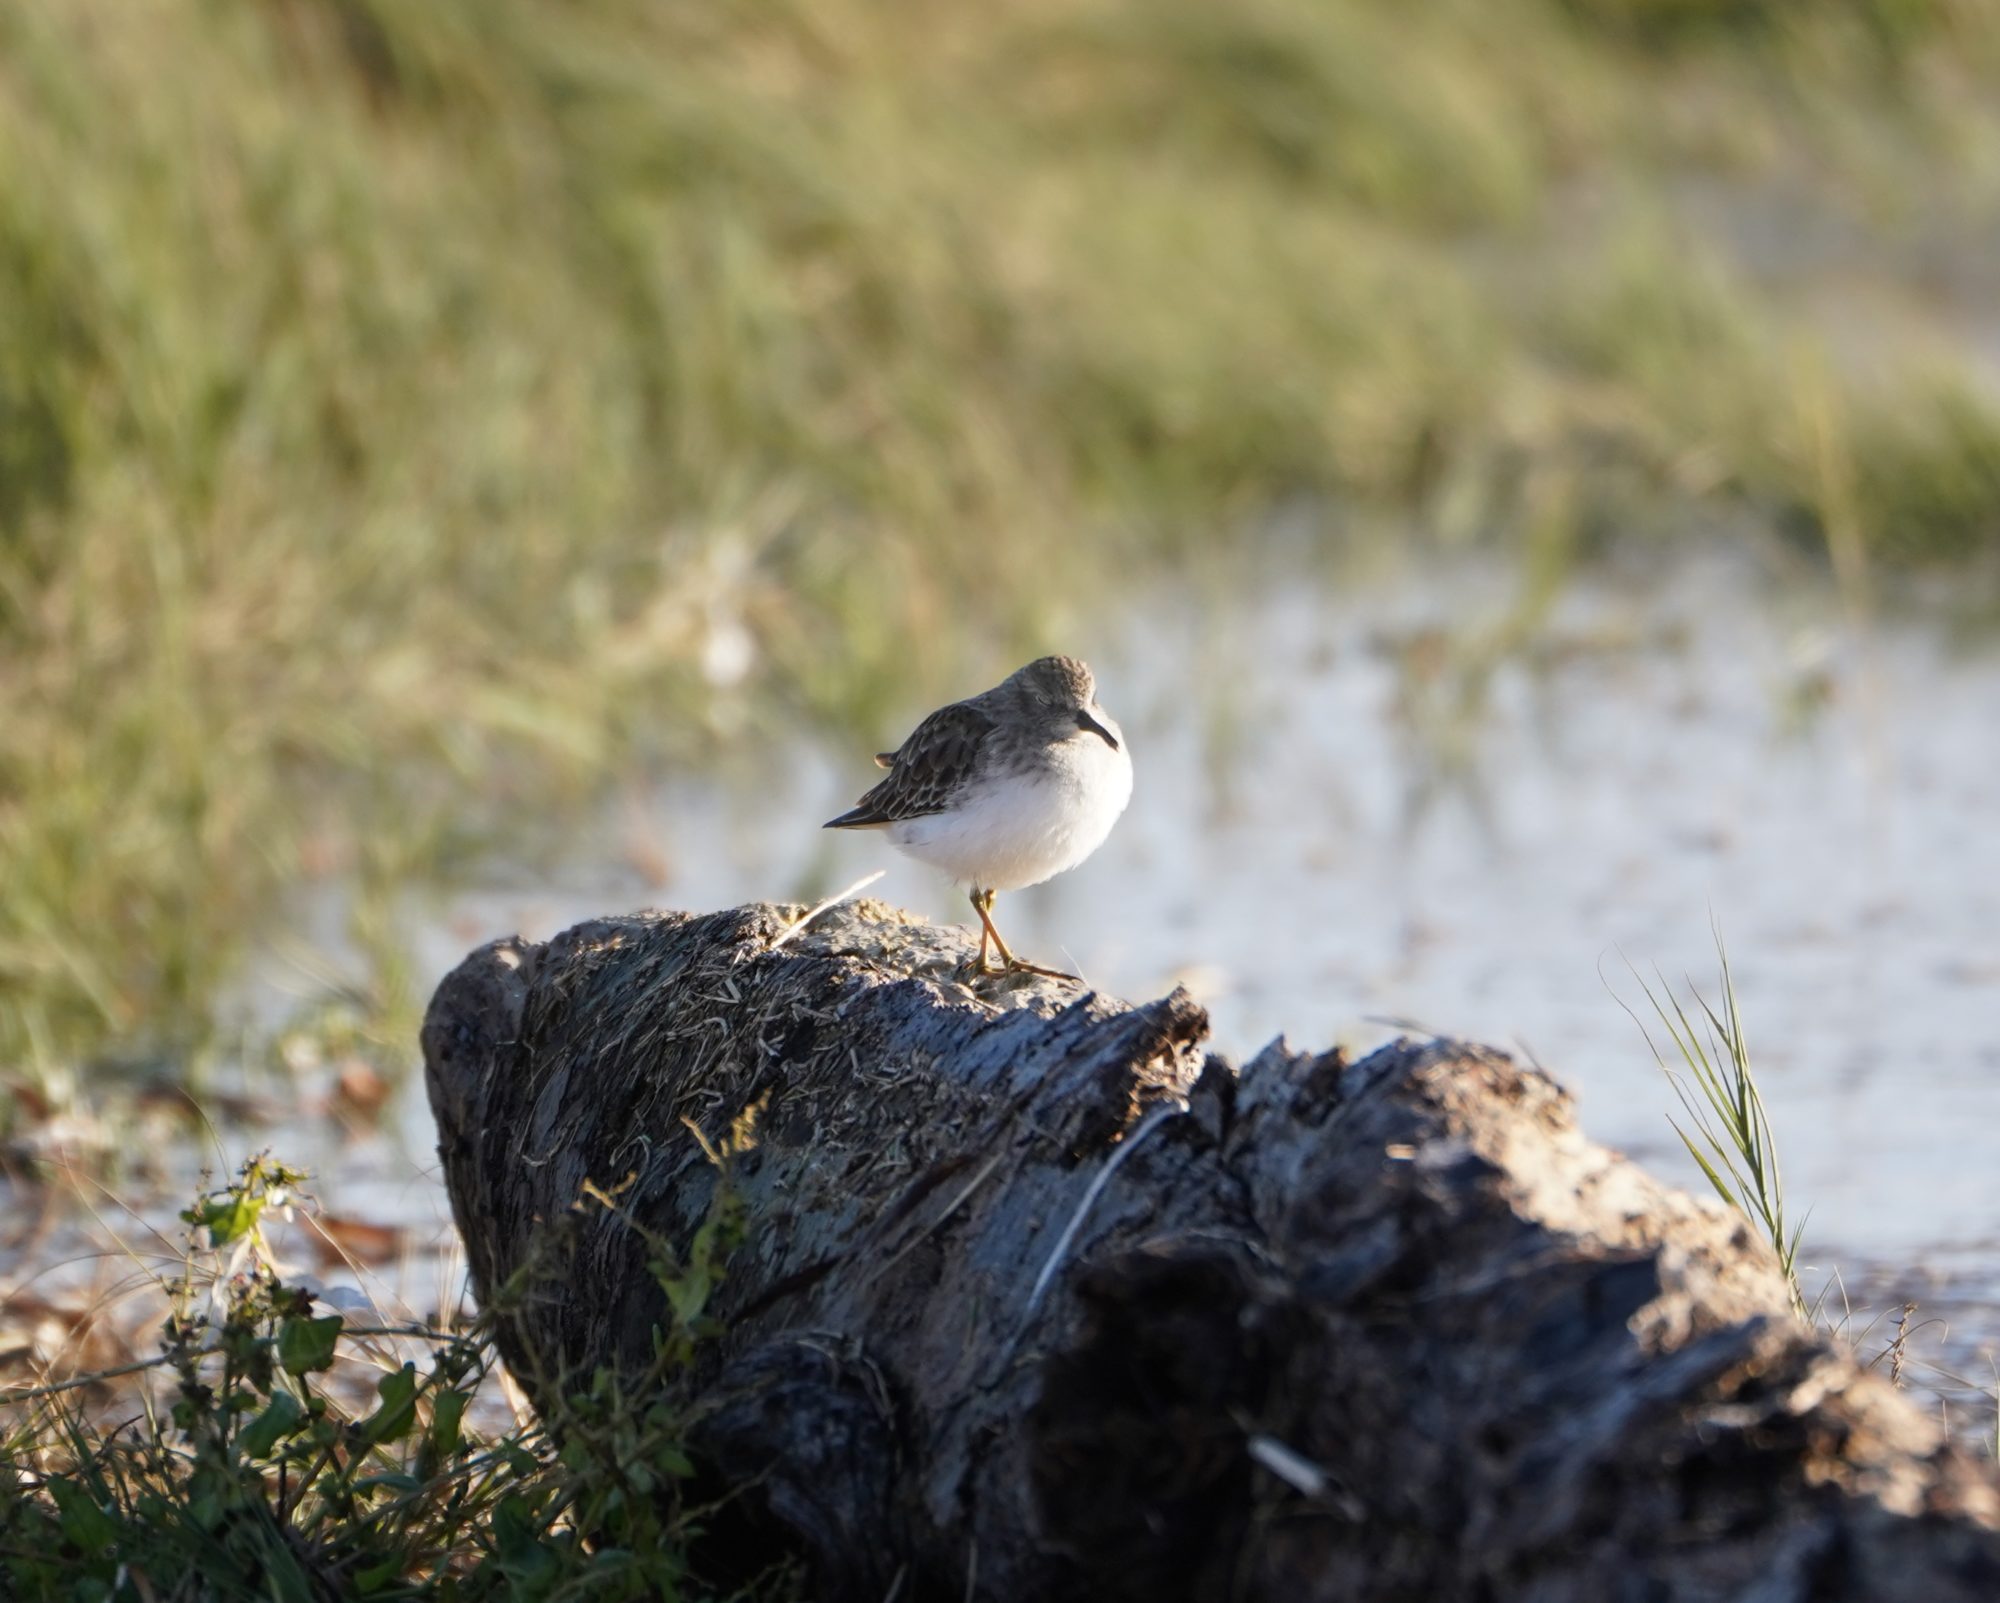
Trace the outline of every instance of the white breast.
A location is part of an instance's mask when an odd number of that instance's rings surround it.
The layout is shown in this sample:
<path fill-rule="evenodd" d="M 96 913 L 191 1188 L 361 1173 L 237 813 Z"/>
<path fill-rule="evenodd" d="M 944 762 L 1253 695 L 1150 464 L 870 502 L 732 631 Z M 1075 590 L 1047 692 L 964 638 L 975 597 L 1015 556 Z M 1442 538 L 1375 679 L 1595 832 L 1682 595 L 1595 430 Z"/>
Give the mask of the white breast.
<path fill-rule="evenodd" d="M 891 843 L 910 855 L 947 872 L 955 881 L 973 888 L 1006 891 L 1036 884 L 1077 865 L 1101 845 L 1131 798 L 1132 766 L 1117 726 L 1106 716 L 1102 720 L 1120 741 L 1115 750 L 1094 734 L 1084 734 L 1053 749 L 1051 766 L 1030 775 L 1009 776 L 975 786 L 948 812 L 897 822 L 886 830 Z"/>

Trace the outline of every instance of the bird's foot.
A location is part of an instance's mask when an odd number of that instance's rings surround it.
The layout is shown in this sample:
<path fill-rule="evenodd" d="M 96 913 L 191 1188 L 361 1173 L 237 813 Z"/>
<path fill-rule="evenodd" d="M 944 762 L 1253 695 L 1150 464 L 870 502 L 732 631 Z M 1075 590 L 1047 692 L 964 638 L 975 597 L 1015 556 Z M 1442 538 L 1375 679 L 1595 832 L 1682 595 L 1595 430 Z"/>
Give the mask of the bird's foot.
<path fill-rule="evenodd" d="M 1080 977 L 1065 971 L 1039 965 L 1017 958 L 1011 957 L 996 964 L 983 958 L 969 959 L 960 966 L 960 974 L 968 978 L 998 978 L 1018 974 L 1028 974 L 1080 983 Z"/>

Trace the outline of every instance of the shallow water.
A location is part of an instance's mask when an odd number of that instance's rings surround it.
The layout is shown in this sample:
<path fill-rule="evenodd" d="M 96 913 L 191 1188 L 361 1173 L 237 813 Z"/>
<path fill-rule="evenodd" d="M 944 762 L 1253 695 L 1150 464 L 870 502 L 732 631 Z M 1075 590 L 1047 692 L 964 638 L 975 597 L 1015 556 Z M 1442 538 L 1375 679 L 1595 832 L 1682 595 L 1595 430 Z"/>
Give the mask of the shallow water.
<path fill-rule="evenodd" d="M 1667 1121 L 1676 1104 L 1627 1006 L 1652 1020 L 1633 966 L 1719 998 L 1713 926 L 1724 936 L 1795 1211 L 1809 1210 L 1803 1280 L 1873 1353 L 1906 1299 L 1921 1304 L 1915 1358 L 1990 1386 L 2000 1318 L 2000 837 L 1992 822 L 2000 772 L 2000 654 L 1953 655 L 1931 630 L 1840 627 L 1830 599 L 1767 592 L 1743 565 L 1722 561 L 1572 587 L 1523 651 L 1480 671 L 1466 645 L 1506 612 L 1505 596 L 1478 572 L 1445 586 L 1270 584 L 1232 604 L 1189 592 L 1150 595 L 1085 651 L 1133 749 L 1139 779 L 1130 811 L 1096 858 L 1053 884 L 1001 899 L 997 918 L 1017 950 L 1074 965 L 1097 987 L 1136 998 L 1185 982 L 1211 1009 L 1218 1046 L 1241 1059 L 1281 1032 L 1298 1045 L 1368 1045 L 1401 1027 L 1480 1038 L 1529 1054 L 1577 1094 L 1585 1129 L 1683 1183 L 1701 1184 Z M 817 829 L 873 780 L 867 750 L 831 752 L 804 736 L 612 809 L 576 840 L 564 869 L 410 911 L 424 988 L 482 939 L 514 931 L 541 938 L 580 918 L 652 904 L 702 910 L 759 898 L 813 899 L 886 867 L 872 893 L 944 919 L 969 919 L 954 893 L 878 839 Z M 317 1126 L 269 1139 L 344 1212 L 408 1227 L 412 1308 L 438 1283 L 424 1244 L 450 1239 L 421 1085 L 409 1086 L 387 1136 L 336 1146 Z M 1992 1405 L 1919 1366 L 1960 1430 L 1992 1436 Z M 264 1012 L 282 1012 L 283 964 L 263 968 Z M 325 945 L 337 945 L 338 905 L 313 909 Z"/>
<path fill-rule="evenodd" d="M 1804 1281 L 1863 1326 L 1908 1298 L 1920 1302 L 1935 1354 L 1991 1383 L 1981 1354 L 2000 1340 L 2000 902 L 2000 655 L 1954 652 L 1922 628 L 1844 626 L 1832 598 L 1776 597 L 1740 564 L 1719 558 L 1676 574 L 1575 586 L 1524 654 L 1481 675 L 1453 664 L 1458 645 L 1506 610 L 1481 574 L 1448 588 L 1267 586 L 1239 607 L 1204 596 L 1156 597 L 1087 649 L 1132 745 L 1139 776 L 1133 806 L 1103 851 L 1073 874 L 998 904 L 1011 944 L 1129 997 L 1186 982 L 1211 1009 L 1218 1045 L 1240 1058 L 1281 1032 L 1300 1045 L 1369 1044 L 1405 1026 L 1493 1041 L 1529 1054 L 1576 1093 L 1588 1131 L 1686 1184 L 1701 1183 L 1667 1121 L 1676 1104 L 1627 1006 L 1653 1021 L 1633 968 L 1719 1000 L 1715 930 L 1725 939 L 1795 1211 L 1808 1210 Z M 476 934 L 549 934 L 580 915 L 652 903 L 705 910 L 756 897 L 816 897 L 886 867 L 873 893 L 944 919 L 970 919 L 948 887 L 871 836 L 825 835 L 815 827 L 872 781 L 866 752 L 831 754 L 804 740 L 726 783 L 679 781 L 611 821 L 562 883 L 462 897 L 426 934 L 425 970 L 441 972 Z"/>
<path fill-rule="evenodd" d="M 2000 1130 L 2000 768 L 2000 657 L 1954 658 L 1925 634 L 1881 633 L 1866 662 L 1737 599 L 1717 579 L 1686 578 L 1668 596 L 1583 592 L 1556 622 L 1544 661 L 1500 667 L 1467 748 L 1455 761 L 1413 729 L 1399 656 L 1431 620 L 1417 603 L 1347 602 L 1298 588 L 1264 595 L 1218 639 L 1210 613 L 1188 605 L 1096 653 L 1103 697 L 1125 720 L 1140 774 L 1135 802 L 1106 847 L 1074 874 L 999 902 L 998 917 L 1017 946 L 1077 965 L 1094 985 L 1133 997 L 1186 981 L 1212 1010 L 1218 1045 L 1240 1057 L 1280 1032 L 1302 1045 L 1385 1036 L 1374 1018 L 1517 1046 L 1572 1087 L 1595 1136 L 1672 1165 L 1671 1096 L 1623 1002 L 1646 1008 L 1629 963 L 1718 994 L 1713 922 L 1724 937 L 1796 1196 L 1814 1204 L 1814 1236 L 1866 1253 L 2000 1251 L 2000 1178 L 1990 1134 Z M 813 896 L 885 867 L 875 894 L 945 919 L 970 921 L 959 896 L 871 835 L 824 835 L 815 826 L 871 781 L 872 765 L 804 747 L 732 785 L 670 784 L 648 804 L 643 855 L 666 880 L 649 884 L 631 867 L 634 821 L 623 817 L 558 884 L 460 897 L 422 932 L 422 967 L 439 974 L 476 938 L 517 928 L 542 936 L 583 915 L 647 904 L 707 909 L 753 898 Z M 1210 632 L 1190 688 L 1187 655 L 1160 643 Z"/>

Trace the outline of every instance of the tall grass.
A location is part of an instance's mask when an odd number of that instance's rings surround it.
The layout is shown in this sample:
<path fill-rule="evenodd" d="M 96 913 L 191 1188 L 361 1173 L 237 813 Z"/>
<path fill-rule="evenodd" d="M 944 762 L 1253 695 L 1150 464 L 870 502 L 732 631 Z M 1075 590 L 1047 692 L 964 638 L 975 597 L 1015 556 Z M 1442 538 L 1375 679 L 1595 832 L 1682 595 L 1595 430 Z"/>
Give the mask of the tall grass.
<path fill-rule="evenodd" d="M 1727 505 L 1818 542 L 1825 432 L 1802 441 L 1793 396 L 1798 319 L 1657 201 L 1680 172 L 1792 187 L 1888 227 L 1915 182 L 1950 216 L 1989 205 L 2000 25 L 1985 8 L 1851 0 L 1810 8 L 1555 0 L 1083 0 L 1007 6 L 512 0 L 77 0 L 0 9 L 0 1073 L 56 1085 L 78 1062 L 189 1062 L 220 978 L 283 887 L 334 873 L 356 882 L 358 935 L 376 947 L 398 888 L 452 871 L 528 815 L 557 819 L 628 762 L 675 762 L 754 706 L 867 722 L 908 675 L 936 683 L 957 658 L 1051 639 L 1099 602 L 1113 560 L 1171 561 L 1199 541 L 1253 538 L 1265 508 L 1310 499 L 1329 531 L 1386 526 L 1445 541 L 1517 542 L 1558 481 L 1586 536 L 1693 528 Z M 1828 417 L 1870 552 L 1908 562 L 1990 556 L 2000 515 L 2000 423 L 1951 368 L 1843 382 Z"/>
<path fill-rule="evenodd" d="M 1675 1093 L 1686 1121 L 1671 1121 L 1687 1151 L 1723 1202 L 1741 1213 L 1768 1240 L 1787 1283 L 1795 1313 L 1809 1323 L 1812 1315 L 1798 1279 L 1797 1256 L 1805 1220 L 1789 1221 L 1777 1143 L 1755 1075 L 1725 947 L 1718 930 L 1716 942 L 1720 973 L 1720 1006 L 1711 1003 L 1690 984 L 1685 1005 L 1662 976 L 1658 993 L 1640 977 L 1639 984 L 1673 1051 L 1663 1051 L 1636 1012 L 1632 1015 Z"/>
<path fill-rule="evenodd" d="M 1776 1136 L 1756 1077 L 1726 948 L 1718 928 L 1715 938 L 1719 968 L 1719 1000 L 1713 1003 L 1688 981 L 1685 1003 L 1663 976 L 1656 975 L 1659 990 L 1632 971 L 1668 1047 L 1663 1049 L 1640 1014 L 1620 999 L 1673 1088 L 1683 1116 L 1669 1122 L 1720 1200 L 1741 1214 L 1769 1244 L 1787 1284 L 1792 1309 L 1801 1322 L 1860 1350 L 1886 1326 L 1890 1333 L 1867 1363 L 1885 1369 L 1893 1385 L 1904 1387 L 1914 1370 L 1951 1428 L 1953 1404 L 1970 1405 L 1982 1423 L 1989 1409 L 1997 1425 L 1991 1438 L 1958 1428 L 2000 1458 L 2000 1386 L 1981 1381 L 1913 1349 L 1920 1331 L 1942 1337 L 1945 1322 L 1934 1317 L 1913 1323 L 1919 1304 L 1907 1300 L 1896 1314 L 1858 1320 L 1838 1271 L 1829 1275 L 1817 1297 L 1807 1299 L 1799 1277 L 1798 1256 L 1806 1221 L 1789 1213 Z"/>

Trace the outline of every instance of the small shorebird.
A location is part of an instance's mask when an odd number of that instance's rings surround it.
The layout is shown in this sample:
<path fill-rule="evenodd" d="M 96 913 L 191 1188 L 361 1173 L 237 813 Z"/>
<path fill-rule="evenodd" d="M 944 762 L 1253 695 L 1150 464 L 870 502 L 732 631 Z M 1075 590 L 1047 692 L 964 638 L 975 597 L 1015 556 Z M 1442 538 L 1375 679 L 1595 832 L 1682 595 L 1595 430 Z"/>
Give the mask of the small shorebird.
<path fill-rule="evenodd" d="M 1132 769 L 1119 726 L 1096 702 L 1093 675 L 1081 660 L 1053 655 L 1028 664 L 989 691 L 931 712 L 897 750 L 875 758 L 890 774 L 825 828 L 884 828 L 892 845 L 965 885 L 983 927 L 976 968 L 981 973 L 1023 971 L 1071 977 L 1015 958 L 1002 939 L 990 913 L 996 892 L 1034 885 L 1079 864 L 1102 843 L 1131 798 Z M 1002 959 L 998 972 L 987 967 L 989 941 Z"/>

